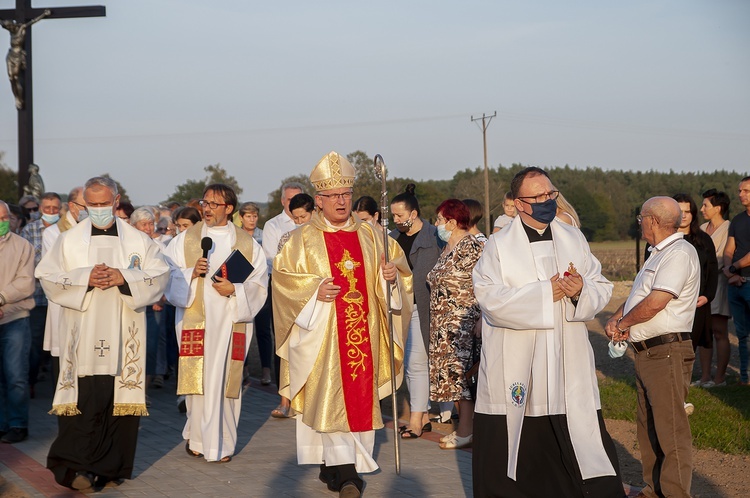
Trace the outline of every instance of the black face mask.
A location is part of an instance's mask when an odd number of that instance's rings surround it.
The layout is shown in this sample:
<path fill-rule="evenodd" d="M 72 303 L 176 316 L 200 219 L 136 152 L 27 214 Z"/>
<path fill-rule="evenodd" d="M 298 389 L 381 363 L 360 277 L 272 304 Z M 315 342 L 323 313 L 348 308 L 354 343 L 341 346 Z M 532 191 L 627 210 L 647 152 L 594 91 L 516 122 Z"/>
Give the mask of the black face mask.
<path fill-rule="evenodd" d="M 530 204 L 532 209 L 530 216 L 537 221 L 544 224 L 549 224 L 554 220 L 557 209 L 557 204 L 556 199 L 549 199 L 541 203 Z"/>
<path fill-rule="evenodd" d="M 394 221 L 397 230 L 402 233 L 406 233 L 409 231 L 413 224 L 413 220 L 409 218 L 406 222 L 400 223 L 395 223 Z"/>

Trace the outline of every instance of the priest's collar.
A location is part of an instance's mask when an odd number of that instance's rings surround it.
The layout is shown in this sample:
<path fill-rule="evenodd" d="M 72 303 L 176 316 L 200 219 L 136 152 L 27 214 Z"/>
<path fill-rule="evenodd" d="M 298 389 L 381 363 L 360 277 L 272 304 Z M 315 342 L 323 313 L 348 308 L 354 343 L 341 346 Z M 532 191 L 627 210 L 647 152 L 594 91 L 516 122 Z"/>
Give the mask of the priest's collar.
<path fill-rule="evenodd" d="M 117 225 L 116 220 L 111 226 L 105 229 L 98 228 L 92 224 L 92 236 L 106 235 L 109 236 L 118 236 Z"/>
<path fill-rule="evenodd" d="M 550 225 L 547 225 L 545 229 L 539 230 L 529 226 L 522 220 L 522 225 L 526 233 L 530 243 L 538 242 L 543 241 L 549 241 L 553 240 Z"/>

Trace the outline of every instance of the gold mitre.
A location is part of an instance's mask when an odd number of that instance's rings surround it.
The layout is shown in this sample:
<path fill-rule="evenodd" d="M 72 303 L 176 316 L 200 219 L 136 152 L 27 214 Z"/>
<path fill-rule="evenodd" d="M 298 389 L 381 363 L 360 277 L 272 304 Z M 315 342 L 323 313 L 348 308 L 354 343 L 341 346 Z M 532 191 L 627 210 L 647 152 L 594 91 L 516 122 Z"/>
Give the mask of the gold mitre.
<path fill-rule="evenodd" d="M 317 192 L 336 188 L 347 187 L 353 187 L 355 176 L 355 170 L 349 161 L 335 151 L 331 151 L 321 159 L 315 167 L 310 175 L 310 180 Z"/>

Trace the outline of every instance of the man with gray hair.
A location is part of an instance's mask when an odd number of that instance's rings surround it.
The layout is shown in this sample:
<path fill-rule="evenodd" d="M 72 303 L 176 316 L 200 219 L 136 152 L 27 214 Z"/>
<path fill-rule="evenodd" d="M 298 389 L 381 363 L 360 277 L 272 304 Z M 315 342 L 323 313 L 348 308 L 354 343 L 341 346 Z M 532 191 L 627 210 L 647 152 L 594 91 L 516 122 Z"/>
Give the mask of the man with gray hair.
<path fill-rule="evenodd" d="M 60 345 L 60 372 L 50 413 L 58 415 L 58 435 L 49 450 L 47 465 L 59 484 L 80 490 L 131 477 L 140 417 L 148 415 L 145 402 L 145 307 L 159 300 L 167 285 L 170 270 L 158 249 L 148 236 L 115 217 L 119 196 L 115 182 L 109 178 L 95 177 L 85 183 L 83 197 L 89 217 L 61 235 L 40 262 L 35 273 L 49 299 L 62 307 L 59 323 Z"/>
<path fill-rule="evenodd" d="M 692 438 L 685 406 L 695 356 L 691 339 L 691 332 L 699 293 L 700 265 L 696 250 L 678 231 L 682 216 L 679 204 L 671 197 L 653 197 L 645 202 L 637 218 L 643 237 L 651 246 L 651 255 L 637 275 L 628 299 L 613 315 L 606 325 L 606 334 L 615 341 L 629 340 L 635 351 L 636 386 L 638 399 L 637 434 L 641 455 L 645 487 L 638 496 L 653 497 L 661 496 L 690 497 L 692 466 Z"/>
<path fill-rule="evenodd" d="M 30 243 L 15 233 L 10 232 L 10 209 L 4 201 L 0 200 L 0 278 L 0 373 L 0 397 L 3 401 L 0 411 L 0 437 L 3 443 L 14 443 L 22 441 L 28 437 L 28 370 L 31 339 L 29 311 L 34 308 L 34 281 L 33 277 L 34 261 L 34 248 Z"/>

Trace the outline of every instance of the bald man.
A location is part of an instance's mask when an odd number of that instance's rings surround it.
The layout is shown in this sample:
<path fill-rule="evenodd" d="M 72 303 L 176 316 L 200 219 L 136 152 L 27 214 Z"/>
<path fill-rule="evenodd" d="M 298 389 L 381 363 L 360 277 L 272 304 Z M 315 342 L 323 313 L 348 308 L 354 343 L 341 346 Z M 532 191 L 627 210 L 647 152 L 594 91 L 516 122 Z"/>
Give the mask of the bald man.
<path fill-rule="evenodd" d="M 685 403 L 695 356 L 691 340 L 691 333 L 699 291 L 700 265 L 696 250 L 677 230 L 681 220 L 681 211 L 677 202 L 670 197 L 653 197 L 644 203 L 638 219 L 643 237 L 651 246 L 651 255 L 636 277 L 629 297 L 606 324 L 606 334 L 616 341 L 629 340 L 635 351 L 635 364 L 638 401 L 637 422 L 637 435 L 642 457 L 643 477 L 646 485 L 639 496 L 654 497 L 660 496 L 690 497 L 692 466 L 692 439 Z"/>

